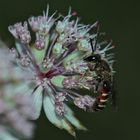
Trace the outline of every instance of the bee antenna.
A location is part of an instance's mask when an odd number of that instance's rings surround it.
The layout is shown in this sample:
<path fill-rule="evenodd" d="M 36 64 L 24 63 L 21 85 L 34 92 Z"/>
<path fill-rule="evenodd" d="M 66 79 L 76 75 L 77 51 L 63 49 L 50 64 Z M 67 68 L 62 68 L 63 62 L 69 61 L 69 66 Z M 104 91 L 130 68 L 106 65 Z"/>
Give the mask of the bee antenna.
<path fill-rule="evenodd" d="M 100 29 L 99 21 L 97 21 L 97 31 L 96 35 L 97 33 L 96 38 L 94 45 L 94 48 L 96 51 L 97 45 L 99 34 L 99 27 Z"/>
<path fill-rule="evenodd" d="M 93 41 L 90 37 L 90 43 L 92 51 L 92 54 L 95 50 L 94 49 L 93 42 Z"/>

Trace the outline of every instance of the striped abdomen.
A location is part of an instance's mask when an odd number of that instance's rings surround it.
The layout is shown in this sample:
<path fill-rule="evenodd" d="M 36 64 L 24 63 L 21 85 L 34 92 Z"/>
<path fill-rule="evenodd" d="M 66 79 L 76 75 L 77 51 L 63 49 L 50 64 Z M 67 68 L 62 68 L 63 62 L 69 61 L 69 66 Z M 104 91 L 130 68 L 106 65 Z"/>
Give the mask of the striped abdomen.
<path fill-rule="evenodd" d="M 110 82 L 108 81 L 103 81 L 102 86 L 102 88 L 97 92 L 99 92 L 99 96 L 96 97 L 96 100 L 94 105 L 93 108 L 94 111 L 99 111 L 104 109 L 108 100 L 111 89 Z"/>

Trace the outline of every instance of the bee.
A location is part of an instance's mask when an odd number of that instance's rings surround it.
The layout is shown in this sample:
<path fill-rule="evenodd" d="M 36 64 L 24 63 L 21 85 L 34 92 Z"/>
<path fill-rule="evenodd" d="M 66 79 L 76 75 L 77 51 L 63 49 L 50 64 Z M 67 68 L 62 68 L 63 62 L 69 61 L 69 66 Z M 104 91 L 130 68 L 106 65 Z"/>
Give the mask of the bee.
<path fill-rule="evenodd" d="M 87 62 L 90 69 L 90 70 L 95 72 L 97 76 L 94 77 L 94 78 L 96 82 L 96 89 L 95 89 L 98 95 L 95 99 L 95 102 L 93 106 L 93 111 L 99 111 L 104 109 L 108 100 L 110 96 L 113 97 L 114 97 L 113 92 L 112 94 L 113 80 L 112 70 L 109 64 L 106 60 L 102 59 L 101 55 L 98 53 L 96 51 L 97 42 L 99 34 L 99 26 L 97 26 L 97 35 L 93 45 L 92 39 L 90 39 L 90 45 L 92 49 L 92 54 L 84 58 L 84 62 L 85 61 Z M 111 99 L 114 100 L 116 99 Z"/>

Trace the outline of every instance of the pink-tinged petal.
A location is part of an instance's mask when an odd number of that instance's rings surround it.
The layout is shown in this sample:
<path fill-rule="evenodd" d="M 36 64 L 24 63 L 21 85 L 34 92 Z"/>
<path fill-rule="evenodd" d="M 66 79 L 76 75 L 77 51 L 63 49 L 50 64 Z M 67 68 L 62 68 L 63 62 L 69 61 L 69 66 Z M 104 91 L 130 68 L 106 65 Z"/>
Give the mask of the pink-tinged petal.
<path fill-rule="evenodd" d="M 55 107 L 53 101 L 49 96 L 45 96 L 43 101 L 43 105 L 45 113 L 49 121 L 57 127 L 61 129 L 64 129 L 68 131 L 71 135 L 75 136 L 75 132 L 71 125 L 65 118 L 61 118 L 56 115 L 55 111 Z"/>
<path fill-rule="evenodd" d="M 65 114 L 65 118 L 73 125 L 78 129 L 81 130 L 87 130 L 87 128 L 81 124 L 81 122 L 74 116 L 74 112 L 65 104 L 65 108 L 67 111 Z"/>
<path fill-rule="evenodd" d="M 35 115 L 34 113 L 33 119 L 38 119 L 40 115 L 42 106 L 43 95 L 42 94 L 43 89 L 40 85 L 33 94 L 33 104 L 35 108 Z"/>

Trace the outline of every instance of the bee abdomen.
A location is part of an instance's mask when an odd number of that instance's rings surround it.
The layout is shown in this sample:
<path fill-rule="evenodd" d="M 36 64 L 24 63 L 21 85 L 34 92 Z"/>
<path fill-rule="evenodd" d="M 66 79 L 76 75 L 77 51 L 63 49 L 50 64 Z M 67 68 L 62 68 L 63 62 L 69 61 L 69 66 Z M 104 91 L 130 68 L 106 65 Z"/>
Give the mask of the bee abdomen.
<path fill-rule="evenodd" d="M 108 94 L 106 93 L 100 93 L 100 96 L 97 97 L 96 100 L 95 104 L 93 109 L 95 110 L 93 111 L 99 111 L 103 110 L 106 106 L 106 104 L 108 100 Z"/>
<path fill-rule="evenodd" d="M 103 85 L 101 90 L 99 92 L 99 96 L 96 97 L 96 101 L 93 108 L 94 111 L 99 111 L 103 110 L 106 106 L 107 101 L 108 101 L 110 90 L 111 90 L 109 81 L 103 81 Z"/>

